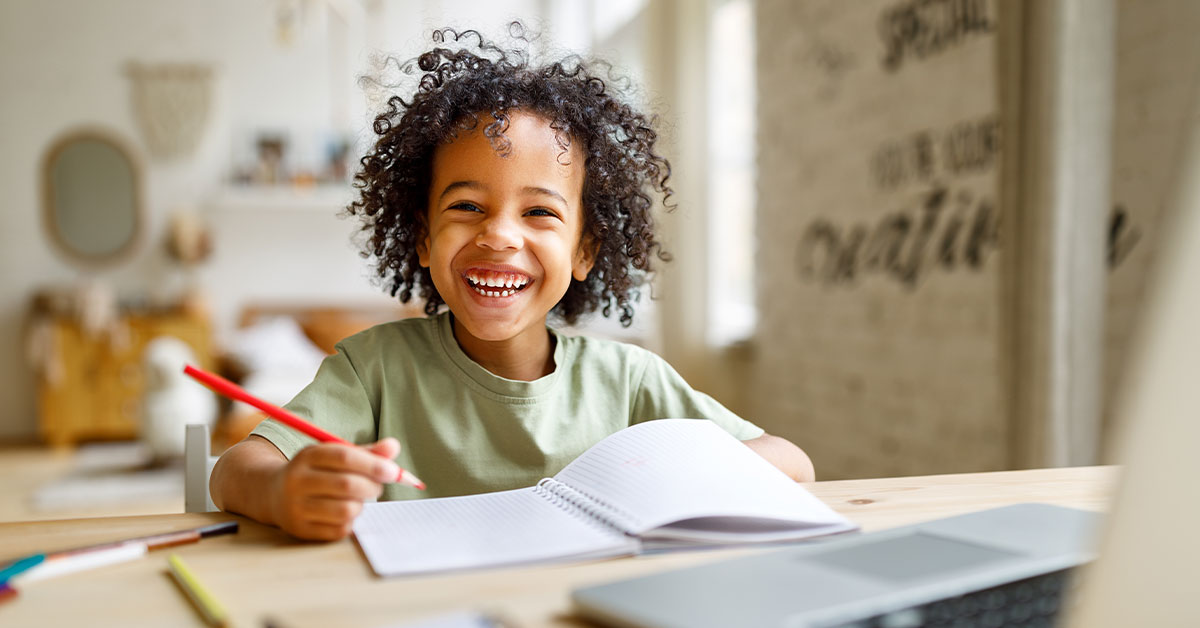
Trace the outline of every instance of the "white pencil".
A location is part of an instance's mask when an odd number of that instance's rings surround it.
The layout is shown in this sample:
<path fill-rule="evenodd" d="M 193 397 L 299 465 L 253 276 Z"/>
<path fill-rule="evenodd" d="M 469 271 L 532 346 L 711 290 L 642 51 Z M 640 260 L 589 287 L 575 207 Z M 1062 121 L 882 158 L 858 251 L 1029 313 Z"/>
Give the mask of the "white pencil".
<path fill-rule="evenodd" d="M 61 556 L 47 560 L 14 577 L 11 582 L 15 584 L 27 583 L 136 559 L 146 555 L 149 546 L 144 542 L 126 542 L 102 549 Z"/>

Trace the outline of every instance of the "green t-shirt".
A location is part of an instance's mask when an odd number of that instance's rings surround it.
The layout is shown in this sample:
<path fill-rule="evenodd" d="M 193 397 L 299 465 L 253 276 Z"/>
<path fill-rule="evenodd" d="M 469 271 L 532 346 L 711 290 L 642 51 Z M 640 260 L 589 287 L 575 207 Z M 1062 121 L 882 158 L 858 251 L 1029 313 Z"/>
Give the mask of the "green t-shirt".
<path fill-rule="evenodd" d="M 380 325 L 341 341 L 335 353 L 324 360 L 313 381 L 285 407 L 349 441 L 363 445 L 391 435 L 403 445 L 396 462 L 427 482 L 426 492 L 398 484 L 387 484 L 381 500 L 472 494 L 530 486 L 556 473 L 594 443 L 623 428 L 644 421 L 663 418 L 709 418 L 742 441 L 757 437 L 764 431 L 732 413 L 710 397 L 692 389 L 672 367 L 652 352 L 624 343 L 555 333 L 554 372 L 535 381 L 516 381 L 496 376 L 471 360 L 455 341 L 448 312 L 431 318 L 403 320 Z M 273 420 L 265 420 L 252 432 L 269 440 L 289 457 L 315 441 Z"/>

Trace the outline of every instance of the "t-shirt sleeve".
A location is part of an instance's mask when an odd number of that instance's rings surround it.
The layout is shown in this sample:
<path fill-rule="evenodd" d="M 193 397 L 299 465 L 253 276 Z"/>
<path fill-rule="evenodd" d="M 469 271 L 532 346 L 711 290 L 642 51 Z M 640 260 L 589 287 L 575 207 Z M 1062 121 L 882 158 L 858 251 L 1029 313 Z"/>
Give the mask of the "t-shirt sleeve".
<path fill-rule="evenodd" d="M 339 348 L 338 352 L 325 358 L 312 382 L 283 407 L 317 426 L 350 442 L 362 444 L 377 441 L 377 427 L 373 406 L 349 357 Z M 270 441 L 289 459 L 304 447 L 314 444 L 315 440 L 273 419 L 265 419 L 251 432 Z"/>
<path fill-rule="evenodd" d="M 635 393 L 635 399 L 631 424 L 663 418 L 688 418 L 709 419 L 740 440 L 747 440 L 759 437 L 765 433 L 763 429 L 739 417 L 707 394 L 694 390 L 673 367 L 659 356 L 646 351 L 644 369 Z"/>

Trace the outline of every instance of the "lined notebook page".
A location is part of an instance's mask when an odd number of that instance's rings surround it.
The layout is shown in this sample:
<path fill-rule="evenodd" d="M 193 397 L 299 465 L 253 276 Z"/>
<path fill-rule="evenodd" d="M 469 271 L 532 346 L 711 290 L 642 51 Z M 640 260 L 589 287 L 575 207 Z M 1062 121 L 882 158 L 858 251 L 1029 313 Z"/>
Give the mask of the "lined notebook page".
<path fill-rule="evenodd" d="M 793 521 L 806 526 L 832 525 L 836 530 L 850 529 L 854 526 L 713 422 L 693 419 L 665 419 L 644 422 L 607 437 L 564 468 L 554 479 L 621 510 L 621 520 L 631 533 L 640 534 L 675 521 L 701 517 L 751 517 Z M 718 530 L 727 540 L 738 539 L 737 521 L 725 521 L 726 530 Z M 749 526 L 745 540 L 754 536 Z"/>
<path fill-rule="evenodd" d="M 533 487 L 479 495 L 437 499 L 368 503 L 353 525 L 354 533 L 374 571 L 383 576 L 505 565 L 560 559 L 628 554 L 637 551 L 636 542 L 610 529 L 598 526 L 567 512 Z"/>

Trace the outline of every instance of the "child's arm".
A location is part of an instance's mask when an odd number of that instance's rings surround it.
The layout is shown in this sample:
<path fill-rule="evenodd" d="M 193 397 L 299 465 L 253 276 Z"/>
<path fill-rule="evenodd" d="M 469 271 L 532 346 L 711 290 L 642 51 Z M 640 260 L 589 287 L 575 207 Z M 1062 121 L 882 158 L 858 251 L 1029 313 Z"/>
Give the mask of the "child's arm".
<path fill-rule="evenodd" d="M 244 515 L 263 523 L 274 525 L 299 538 L 313 540 L 336 540 L 349 535 L 353 521 L 362 509 L 363 501 L 380 495 L 383 483 L 394 480 L 400 470 L 392 460 L 400 451 L 396 439 L 388 438 L 365 447 L 351 447 L 339 444 L 317 444 L 304 448 L 289 461 L 271 442 L 254 434 L 224 452 L 214 466 L 210 480 L 210 490 L 214 504 L 223 510 Z"/>
<path fill-rule="evenodd" d="M 768 434 L 742 442 L 786 474 L 796 482 L 808 482 L 815 481 L 815 472 L 811 461 L 804 451 L 786 439 Z"/>

